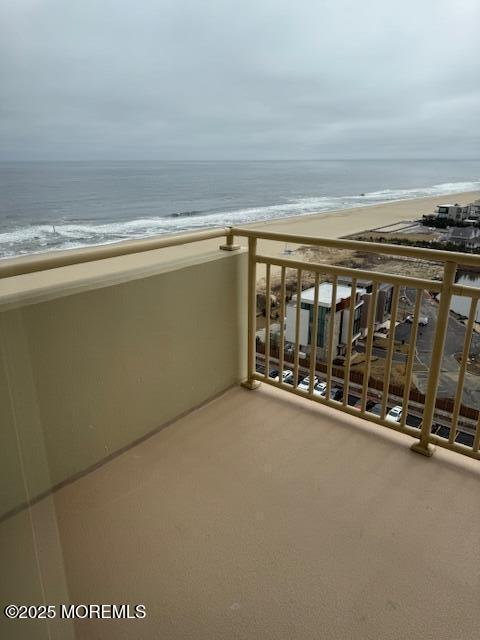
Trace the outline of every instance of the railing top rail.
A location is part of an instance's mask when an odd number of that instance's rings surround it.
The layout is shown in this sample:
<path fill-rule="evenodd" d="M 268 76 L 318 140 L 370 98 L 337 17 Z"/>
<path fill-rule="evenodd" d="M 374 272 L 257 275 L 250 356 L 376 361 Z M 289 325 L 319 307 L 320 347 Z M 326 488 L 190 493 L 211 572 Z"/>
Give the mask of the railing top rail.
<path fill-rule="evenodd" d="M 145 239 L 121 242 L 91 247 L 23 256 L 0 261 L 0 279 L 67 266 L 122 256 L 146 252 L 158 249 L 193 243 L 222 237 L 229 234 L 229 228 L 216 228 L 203 231 L 185 233 L 174 235 L 157 236 Z"/>
<path fill-rule="evenodd" d="M 345 249 L 427 260 L 435 262 L 453 262 L 460 265 L 472 266 L 480 268 L 480 255 L 404 246 L 380 243 L 299 235 L 235 227 L 219 227 L 207 230 L 173 235 L 157 236 L 145 239 L 127 241 L 91 247 L 23 256 L 0 261 L 0 279 L 67 266 L 139 253 L 218 238 L 226 235 L 275 241 L 287 243 Z"/>
<path fill-rule="evenodd" d="M 413 258 L 435 262 L 451 262 L 462 265 L 480 267 L 480 255 L 415 247 L 409 247 L 385 243 L 369 242 L 345 239 L 337 239 L 275 232 L 252 229 L 233 227 L 230 232 L 235 236 L 248 237 L 286 243 L 334 248 Z"/>

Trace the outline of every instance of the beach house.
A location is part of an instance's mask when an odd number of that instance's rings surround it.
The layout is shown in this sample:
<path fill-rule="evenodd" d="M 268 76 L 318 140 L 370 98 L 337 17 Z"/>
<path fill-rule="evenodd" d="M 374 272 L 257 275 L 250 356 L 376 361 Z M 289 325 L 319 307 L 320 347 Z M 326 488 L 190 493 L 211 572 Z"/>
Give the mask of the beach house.
<path fill-rule="evenodd" d="M 318 359 L 327 359 L 327 339 L 330 323 L 334 317 L 333 346 L 334 357 L 344 355 L 348 342 L 347 336 L 351 297 L 351 278 L 339 278 L 337 286 L 335 311 L 332 315 L 332 284 L 326 281 L 318 286 L 317 347 L 316 354 Z M 358 339 L 366 337 L 368 333 L 368 319 L 372 296 L 373 282 L 369 280 L 356 280 L 356 296 L 351 343 L 355 344 Z M 302 291 L 301 298 L 299 340 L 302 351 L 307 354 L 311 352 L 314 311 L 315 287 Z M 374 332 L 388 327 L 392 303 L 393 285 L 386 283 L 380 283 L 378 287 L 375 309 L 372 322 L 372 327 Z M 285 336 L 288 342 L 295 343 L 297 295 L 293 297 L 287 308 Z"/>
<path fill-rule="evenodd" d="M 457 245 L 461 248 L 470 249 L 475 249 L 480 247 L 480 229 L 477 227 L 468 226 L 468 227 L 452 227 L 445 238 L 445 241 Z"/>
<path fill-rule="evenodd" d="M 452 221 L 460 222 L 468 217 L 467 207 L 461 206 L 456 203 L 454 204 L 445 204 L 437 205 L 434 212 L 437 218 Z"/>
<path fill-rule="evenodd" d="M 317 358 L 324 360 L 327 356 L 327 337 L 329 333 L 330 322 L 334 321 L 333 340 L 333 352 L 335 356 L 344 354 L 347 343 L 347 331 L 350 311 L 351 291 L 351 284 L 337 284 L 335 308 L 332 312 L 332 284 L 324 281 L 318 288 L 317 353 Z M 301 292 L 301 300 L 299 337 L 300 347 L 304 353 L 310 353 L 312 345 L 312 335 L 314 311 L 315 286 Z M 357 287 L 354 310 L 353 331 L 351 338 L 352 345 L 361 337 L 363 332 L 362 321 L 363 315 L 362 310 L 364 303 L 363 296 L 367 291 L 361 287 Z M 285 337 L 288 342 L 294 343 L 296 332 L 296 318 L 297 296 L 294 296 L 287 307 Z"/>

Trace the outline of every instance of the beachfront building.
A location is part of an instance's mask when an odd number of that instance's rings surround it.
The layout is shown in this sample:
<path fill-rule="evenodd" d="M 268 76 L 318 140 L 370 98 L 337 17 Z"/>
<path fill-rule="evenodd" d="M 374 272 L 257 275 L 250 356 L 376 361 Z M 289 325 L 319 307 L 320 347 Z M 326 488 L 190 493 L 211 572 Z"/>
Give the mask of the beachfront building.
<path fill-rule="evenodd" d="M 330 322 L 334 321 L 333 342 L 333 350 L 334 356 L 343 355 L 347 344 L 347 336 L 350 310 L 351 284 L 338 284 L 336 294 L 335 309 L 332 314 L 332 283 L 324 282 L 318 286 L 317 358 L 324 360 L 327 356 L 327 351 Z M 303 291 L 301 295 L 299 342 L 301 350 L 305 353 L 311 352 L 314 309 L 315 288 L 312 287 Z M 362 323 L 365 290 L 359 287 L 356 292 L 356 298 L 353 323 L 352 343 L 355 343 L 363 334 Z M 295 343 L 297 296 L 293 296 L 292 300 L 287 308 L 285 337 L 288 342 Z"/>
<path fill-rule="evenodd" d="M 445 242 L 453 243 L 461 247 L 469 249 L 475 249 L 480 247 L 480 229 L 477 227 L 467 226 L 469 227 L 453 227 L 445 237 Z"/>
<path fill-rule="evenodd" d="M 444 204 L 438 205 L 435 209 L 435 214 L 438 219 L 441 219 L 458 222 L 462 222 L 464 220 L 468 217 L 467 207 L 462 206 L 457 203 L 455 204 Z"/>

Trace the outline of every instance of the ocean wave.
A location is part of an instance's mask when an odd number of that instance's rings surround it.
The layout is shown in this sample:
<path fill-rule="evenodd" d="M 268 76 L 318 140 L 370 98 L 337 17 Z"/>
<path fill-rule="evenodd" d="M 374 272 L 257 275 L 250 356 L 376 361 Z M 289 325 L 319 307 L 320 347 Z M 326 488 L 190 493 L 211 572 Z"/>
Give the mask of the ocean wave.
<path fill-rule="evenodd" d="M 189 211 L 175 212 L 167 215 L 166 217 L 179 218 L 186 218 L 196 216 L 203 214 L 208 212 L 198 210 L 193 210 Z"/>
<path fill-rule="evenodd" d="M 480 180 L 472 182 L 441 183 L 428 187 L 412 189 L 387 189 L 355 195 L 306 197 L 267 206 L 241 208 L 229 211 L 212 211 L 190 210 L 154 217 L 146 217 L 128 220 L 99 223 L 85 223 L 60 222 L 53 225 L 47 222 L 13 228 L 0 234 L 0 257 L 5 258 L 23 254 L 75 248 L 85 246 L 106 244 L 128 239 L 138 239 L 154 235 L 193 230 L 214 226 L 230 226 L 300 215 L 306 215 L 382 203 L 425 197 L 431 197 L 480 190 Z"/>
<path fill-rule="evenodd" d="M 411 189 L 388 189 L 362 194 L 362 197 L 368 200 L 392 201 L 425 197 L 432 197 L 478 190 L 480 187 L 480 178 L 479 181 L 470 182 L 442 183 L 428 187 L 424 187 Z M 358 196 L 347 196 L 348 199 L 356 199 Z"/>

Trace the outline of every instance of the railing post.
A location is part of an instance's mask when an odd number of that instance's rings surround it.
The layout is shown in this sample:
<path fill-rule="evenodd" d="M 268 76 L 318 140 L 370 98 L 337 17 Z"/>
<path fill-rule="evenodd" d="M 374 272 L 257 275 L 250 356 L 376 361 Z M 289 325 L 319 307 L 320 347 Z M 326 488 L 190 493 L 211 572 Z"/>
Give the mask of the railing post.
<path fill-rule="evenodd" d="M 226 235 L 226 243 L 219 246 L 221 247 L 218 247 L 222 250 L 229 251 L 234 251 L 240 249 L 240 245 L 238 244 L 234 244 L 234 237 L 233 233 L 229 232 Z"/>
<path fill-rule="evenodd" d="M 260 382 L 253 379 L 256 368 L 256 343 L 255 339 L 256 331 L 256 255 L 257 239 L 251 236 L 248 241 L 249 254 L 248 255 L 248 346 L 247 369 L 247 379 L 241 385 L 250 390 L 256 389 L 260 386 Z"/>
<path fill-rule="evenodd" d="M 430 373 L 427 386 L 421 433 L 419 442 L 412 445 L 411 449 L 416 452 L 426 456 L 432 456 L 434 449 L 429 443 L 432 422 L 435 409 L 437 392 L 446 335 L 448 328 L 449 315 L 452 295 L 451 289 L 455 282 L 455 278 L 457 266 L 456 262 L 445 262 L 444 271 L 440 302 L 438 309 L 437 323 L 430 366 Z"/>

